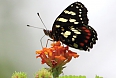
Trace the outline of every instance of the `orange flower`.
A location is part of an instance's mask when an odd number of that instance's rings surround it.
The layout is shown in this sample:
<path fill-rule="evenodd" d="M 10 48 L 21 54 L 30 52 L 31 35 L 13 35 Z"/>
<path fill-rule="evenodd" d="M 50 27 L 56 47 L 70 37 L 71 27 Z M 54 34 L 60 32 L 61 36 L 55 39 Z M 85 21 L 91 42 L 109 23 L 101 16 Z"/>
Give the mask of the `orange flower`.
<path fill-rule="evenodd" d="M 42 59 L 41 63 L 42 61 L 42 64 L 46 63 L 47 65 L 53 68 L 55 67 L 59 67 L 60 66 L 61 67 L 65 65 L 66 63 L 71 62 L 69 61 L 73 58 L 72 57 L 76 58 L 80 56 L 75 52 L 71 52 L 73 51 L 69 50 L 68 46 L 64 47 L 63 45 L 62 47 L 60 41 L 59 41 L 57 42 L 52 43 L 50 48 L 44 48 L 41 50 L 37 50 L 36 53 L 37 54 L 36 58 L 40 57 Z"/>

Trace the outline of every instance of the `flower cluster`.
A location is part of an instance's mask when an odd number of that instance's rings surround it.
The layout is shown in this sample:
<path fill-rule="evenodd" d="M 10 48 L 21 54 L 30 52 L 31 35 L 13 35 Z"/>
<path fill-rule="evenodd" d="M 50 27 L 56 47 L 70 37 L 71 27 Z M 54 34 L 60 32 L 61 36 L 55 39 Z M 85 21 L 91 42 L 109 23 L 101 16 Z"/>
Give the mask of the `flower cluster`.
<path fill-rule="evenodd" d="M 72 57 L 76 58 L 80 56 L 75 52 L 72 52 L 71 49 L 70 51 L 68 46 L 64 47 L 65 46 L 61 45 L 60 41 L 59 41 L 57 42 L 52 43 L 50 48 L 44 48 L 41 50 L 37 50 L 36 53 L 37 54 L 36 58 L 40 57 L 42 60 L 41 62 L 42 64 L 46 63 L 50 68 L 51 73 L 52 71 L 53 77 L 54 78 L 55 78 L 59 76 L 62 72 L 63 68 L 66 68 L 62 66 L 66 65 L 65 64 L 71 61 Z"/>
<path fill-rule="evenodd" d="M 43 48 L 42 50 L 38 50 L 37 49 L 36 54 L 39 54 L 35 57 L 38 58 L 39 57 L 43 60 L 41 61 L 43 65 L 45 62 L 47 65 L 53 68 L 59 66 L 63 66 L 67 63 L 70 62 L 71 58 L 72 60 L 72 57 L 76 58 L 80 56 L 75 52 L 71 52 L 73 51 L 69 50 L 68 46 L 64 47 L 65 46 L 61 46 L 61 44 L 59 40 L 58 42 L 52 43 L 50 48 Z"/>

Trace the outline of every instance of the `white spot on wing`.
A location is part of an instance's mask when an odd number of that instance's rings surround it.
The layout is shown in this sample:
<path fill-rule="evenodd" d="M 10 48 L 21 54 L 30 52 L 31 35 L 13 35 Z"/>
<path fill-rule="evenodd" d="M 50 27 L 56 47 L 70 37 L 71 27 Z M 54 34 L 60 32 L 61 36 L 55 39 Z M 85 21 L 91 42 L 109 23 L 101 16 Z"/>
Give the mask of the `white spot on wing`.
<path fill-rule="evenodd" d="M 67 35 L 66 35 L 62 32 L 61 34 L 66 38 L 69 36 Z"/>
<path fill-rule="evenodd" d="M 73 7 L 73 5 L 70 6 Z"/>
<path fill-rule="evenodd" d="M 83 12 L 78 12 L 81 14 Z"/>
<path fill-rule="evenodd" d="M 80 8 L 79 11 L 82 11 Z"/>
<path fill-rule="evenodd" d="M 78 5 L 82 5 L 80 4 L 78 3 Z"/>
<path fill-rule="evenodd" d="M 57 21 L 66 22 L 68 21 L 68 19 L 62 18 L 58 18 Z"/>
<path fill-rule="evenodd" d="M 71 28 L 71 32 L 72 31 L 76 34 L 81 34 L 81 32 L 80 32 L 76 29 L 75 28 Z"/>
<path fill-rule="evenodd" d="M 61 34 L 63 35 L 63 31 Z"/>
<path fill-rule="evenodd" d="M 56 28 L 59 28 L 60 26 L 61 25 L 56 25 Z"/>
<path fill-rule="evenodd" d="M 64 28 L 61 28 L 62 31 L 64 31 Z"/>
<path fill-rule="evenodd" d="M 64 13 L 68 14 L 69 11 L 68 10 L 64 10 Z"/>
<path fill-rule="evenodd" d="M 77 5 L 76 8 L 79 8 Z"/>
<path fill-rule="evenodd" d="M 75 30 L 75 28 L 71 28 L 71 30 Z"/>
<path fill-rule="evenodd" d="M 79 4 L 77 2 L 74 4 Z"/>
<path fill-rule="evenodd" d="M 64 12 L 65 14 L 76 15 L 76 13 L 72 11 L 64 10 Z"/>
<path fill-rule="evenodd" d="M 79 19 L 82 20 L 82 18 Z"/>
<path fill-rule="evenodd" d="M 75 31 L 77 32 L 73 32 L 76 34 L 81 34 L 81 32 Z"/>
<path fill-rule="evenodd" d="M 72 42 L 73 41 L 76 39 L 72 38 Z"/>
<path fill-rule="evenodd" d="M 83 8 L 82 4 L 81 7 L 82 8 Z"/>
<path fill-rule="evenodd" d="M 75 12 L 71 12 L 71 15 L 76 15 L 76 13 Z"/>
<path fill-rule="evenodd" d="M 75 35 L 73 35 L 73 38 L 77 38 L 77 36 Z"/>
<path fill-rule="evenodd" d="M 70 35 L 71 35 L 71 32 L 69 31 L 67 31 L 63 34 Z"/>
<path fill-rule="evenodd" d="M 70 22 L 75 22 L 77 20 L 73 19 L 69 19 Z"/>
<path fill-rule="evenodd" d="M 71 33 L 70 31 L 66 31 L 64 34 L 63 32 L 61 33 L 65 38 L 69 37 L 67 36 L 72 34 Z"/>
<path fill-rule="evenodd" d="M 81 17 L 81 15 L 78 16 Z"/>
<path fill-rule="evenodd" d="M 79 24 L 79 22 L 74 22 L 74 24 Z"/>
<path fill-rule="evenodd" d="M 73 32 L 76 34 L 81 34 L 81 32 L 77 31 Z"/>

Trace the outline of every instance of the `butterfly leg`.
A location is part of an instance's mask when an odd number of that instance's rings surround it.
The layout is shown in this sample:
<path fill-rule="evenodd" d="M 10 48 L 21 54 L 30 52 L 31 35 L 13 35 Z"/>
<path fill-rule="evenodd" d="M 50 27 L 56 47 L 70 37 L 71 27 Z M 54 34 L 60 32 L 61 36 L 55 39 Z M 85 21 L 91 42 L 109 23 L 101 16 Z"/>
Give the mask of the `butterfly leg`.
<path fill-rule="evenodd" d="M 48 44 L 48 41 L 56 42 L 54 40 L 50 39 L 48 39 L 46 44 L 46 48 Z"/>
<path fill-rule="evenodd" d="M 43 49 L 42 40 L 45 35 L 41 37 L 40 42 Z"/>

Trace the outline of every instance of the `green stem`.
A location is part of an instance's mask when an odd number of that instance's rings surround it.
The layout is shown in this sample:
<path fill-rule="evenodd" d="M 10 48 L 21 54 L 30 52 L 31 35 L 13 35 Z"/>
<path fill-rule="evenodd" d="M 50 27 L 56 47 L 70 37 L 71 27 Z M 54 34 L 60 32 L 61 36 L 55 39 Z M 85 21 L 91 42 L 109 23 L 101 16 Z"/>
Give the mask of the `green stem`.
<path fill-rule="evenodd" d="M 58 78 L 61 73 L 61 69 L 60 71 L 59 68 L 54 68 L 52 69 L 53 73 L 52 71 L 53 75 L 53 78 Z"/>

